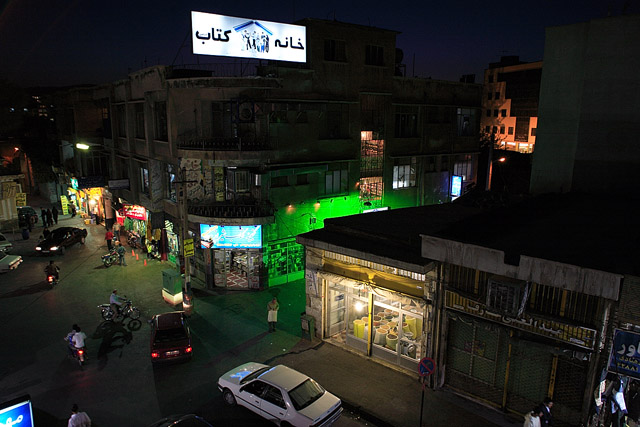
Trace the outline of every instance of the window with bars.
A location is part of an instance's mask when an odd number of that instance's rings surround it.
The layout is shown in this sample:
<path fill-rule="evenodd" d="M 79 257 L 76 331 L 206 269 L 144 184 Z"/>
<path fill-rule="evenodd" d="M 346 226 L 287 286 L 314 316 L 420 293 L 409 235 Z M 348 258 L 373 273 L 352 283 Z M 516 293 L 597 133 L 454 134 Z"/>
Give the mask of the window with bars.
<path fill-rule="evenodd" d="M 393 179 L 392 188 L 395 189 L 412 187 L 416 187 L 416 158 L 414 157 L 406 158 L 396 159 L 393 171 Z"/>
<path fill-rule="evenodd" d="M 383 66 L 384 64 L 383 51 L 383 47 L 379 46 L 371 45 L 367 45 L 365 52 L 365 64 L 370 65 Z"/>
<path fill-rule="evenodd" d="M 154 115 L 155 135 L 154 134 L 155 140 L 168 141 L 167 111 L 166 102 L 162 101 L 163 102 L 155 102 L 154 107 Z"/>
<path fill-rule="evenodd" d="M 116 105 L 116 110 L 117 132 L 117 136 L 124 138 L 126 137 L 126 114 L 125 105 L 121 104 L 122 105 Z"/>
<path fill-rule="evenodd" d="M 324 39 L 324 59 L 327 61 L 346 62 L 346 45 L 345 41 L 340 40 Z"/>
<path fill-rule="evenodd" d="M 144 103 L 134 103 L 135 127 L 135 138 L 141 139 L 145 139 L 145 131 L 144 108 Z"/>

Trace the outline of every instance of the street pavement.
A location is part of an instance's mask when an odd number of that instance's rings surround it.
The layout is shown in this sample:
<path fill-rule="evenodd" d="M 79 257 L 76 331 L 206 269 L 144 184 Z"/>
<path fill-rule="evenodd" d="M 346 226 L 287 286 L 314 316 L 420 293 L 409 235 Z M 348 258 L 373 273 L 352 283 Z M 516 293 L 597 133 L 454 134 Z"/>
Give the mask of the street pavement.
<path fill-rule="evenodd" d="M 43 227 L 36 227 L 28 240 L 23 240 L 19 232 L 5 234 L 14 244 L 13 253 L 22 255 L 25 261 L 18 269 L 0 276 L 0 341 L 4 346 L 0 366 L 0 402 L 25 394 L 31 395 L 37 426 L 65 426 L 73 403 L 88 413 L 96 426 L 145 426 L 169 414 L 197 413 L 215 425 L 268 425 L 265 421 L 243 408 L 225 406 L 216 387 L 217 378 L 229 369 L 248 361 L 287 365 L 310 376 L 344 401 L 345 411 L 337 426 L 373 425 L 378 426 L 419 426 L 422 391 L 417 375 L 408 375 L 328 343 L 302 340 L 300 315 L 305 309 L 304 282 L 296 282 L 260 291 L 232 291 L 206 292 L 196 290 L 194 311 L 189 320 L 195 356 L 190 362 L 164 366 L 152 366 L 149 354 L 149 319 L 155 314 L 175 310 L 162 299 L 162 270 L 172 268 L 169 263 L 152 260 L 145 262 L 142 252 L 134 253 L 127 247 L 127 266 L 104 267 L 99 257 L 107 252 L 102 225 L 86 224 L 78 217 L 61 216 L 58 226 L 78 226 L 87 228 L 89 234 L 85 245 L 75 245 L 62 256 L 37 257 L 33 250 Z M 427 390 L 424 394 L 423 426 L 456 425 L 494 426 L 522 425 L 521 419 L 501 413 L 446 391 Z M 97 305 L 106 303 L 113 288 L 121 295 L 127 295 L 143 313 L 139 321 L 126 320 L 122 323 L 103 322 Z M 83 369 L 67 357 L 63 338 L 76 322 L 86 331 L 89 360 Z M 280 301 L 278 331 L 269 334 L 265 306 L 274 294 Z M 50 258 L 61 266 L 61 283 L 52 290 L 45 284 L 43 271 Z"/>

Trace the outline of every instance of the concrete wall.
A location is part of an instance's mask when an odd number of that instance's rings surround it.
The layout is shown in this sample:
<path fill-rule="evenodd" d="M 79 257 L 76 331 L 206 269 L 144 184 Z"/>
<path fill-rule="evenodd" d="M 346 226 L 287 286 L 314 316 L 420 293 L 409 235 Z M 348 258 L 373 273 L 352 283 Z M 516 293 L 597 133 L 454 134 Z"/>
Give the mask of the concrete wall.
<path fill-rule="evenodd" d="M 536 149 L 534 153 L 530 188 L 532 193 L 580 191 L 617 193 L 622 194 L 635 193 L 635 172 L 640 161 L 637 138 L 640 133 L 640 81 L 637 76 L 640 63 L 640 15 L 614 17 L 568 26 L 547 28 L 544 61 L 540 95 L 539 118 Z"/>

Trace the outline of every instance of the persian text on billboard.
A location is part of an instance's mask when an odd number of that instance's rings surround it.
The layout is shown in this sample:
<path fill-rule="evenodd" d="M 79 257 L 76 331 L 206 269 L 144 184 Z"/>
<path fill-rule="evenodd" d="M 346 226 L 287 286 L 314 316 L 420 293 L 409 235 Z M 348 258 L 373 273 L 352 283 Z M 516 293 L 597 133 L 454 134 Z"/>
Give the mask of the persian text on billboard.
<path fill-rule="evenodd" d="M 237 226 L 227 226 L 200 224 L 200 230 L 201 248 L 261 248 L 262 244 L 261 225 Z"/>
<path fill-rule="evenodd" d="M 199 54 L 275 60 L 297 62 L 306 62 L 306 27 L 302 26 L 226 16 L 192 11 L 192 36 L 193 54 Z"/>

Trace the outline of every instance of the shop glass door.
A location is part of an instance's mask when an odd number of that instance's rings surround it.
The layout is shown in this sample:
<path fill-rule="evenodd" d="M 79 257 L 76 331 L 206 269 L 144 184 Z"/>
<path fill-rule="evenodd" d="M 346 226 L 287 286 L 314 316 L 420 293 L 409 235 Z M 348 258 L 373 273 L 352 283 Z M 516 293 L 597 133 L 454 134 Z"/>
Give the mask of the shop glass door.
<path fill-rule="evenodd" d="M 346 331 L 346 297 L 345 286 L 332 283 L 328 286 L 327 301 L 327 325 L 325 334 L 327 338 L 335 338 L 341 340 L 342 342 L 346 341 L 344 335 Z"/>

